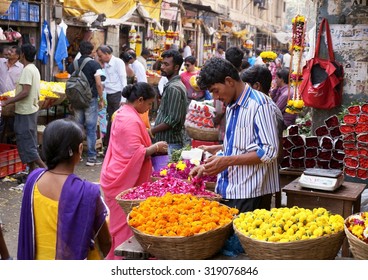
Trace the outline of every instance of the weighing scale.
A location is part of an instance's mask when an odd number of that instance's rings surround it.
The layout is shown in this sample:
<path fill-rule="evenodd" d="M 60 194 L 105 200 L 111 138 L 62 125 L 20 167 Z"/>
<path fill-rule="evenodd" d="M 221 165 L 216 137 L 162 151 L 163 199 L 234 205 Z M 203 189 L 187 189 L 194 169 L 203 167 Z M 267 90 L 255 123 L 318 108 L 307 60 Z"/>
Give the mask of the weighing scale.
<path fill-rule="evenodd" d="M 305 188 L 315 189 L 319 190 L 328 191 L 333 191 L 340 187 L 344 180 L 343 174 L 342 170 L 338 169 L 327 169 L 311 168 L 307 168 L 300 177 L 299 181 L 299 185 Z"/>

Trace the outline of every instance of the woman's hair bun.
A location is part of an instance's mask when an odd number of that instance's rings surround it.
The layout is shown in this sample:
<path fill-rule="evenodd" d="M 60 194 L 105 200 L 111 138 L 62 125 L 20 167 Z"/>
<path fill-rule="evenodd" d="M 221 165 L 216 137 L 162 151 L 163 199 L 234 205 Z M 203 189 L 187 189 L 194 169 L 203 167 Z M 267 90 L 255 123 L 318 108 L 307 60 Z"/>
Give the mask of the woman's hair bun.
<path fill-rule="evenodd" d="M 134 85 L 133 84 L 129 84 L 125 86 L 122 92 L 122 96 L 129 100 L 130 94 L 131 96 L 132 90 Z"/>

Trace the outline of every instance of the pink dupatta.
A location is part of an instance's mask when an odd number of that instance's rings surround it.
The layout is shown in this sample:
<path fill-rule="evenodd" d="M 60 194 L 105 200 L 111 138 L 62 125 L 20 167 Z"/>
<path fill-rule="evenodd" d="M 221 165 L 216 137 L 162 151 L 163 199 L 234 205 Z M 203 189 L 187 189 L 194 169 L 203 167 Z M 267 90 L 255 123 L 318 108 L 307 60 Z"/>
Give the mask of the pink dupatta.
<path fill-rule="evenodd" d="M 124 212 L 118 204 L 115 199 L 118 194 L 125 190 L 139 185 L 150 180 L 152 169 L 151 158 L 145 156 L 147 147 L 151 146 L 151 140 L 144 124 L 137 111 L 131 105 L 123 105 L 117 112 L 114 120 L 112 124 L 109 146 L 102 167 L 100 181 L 105 197 L 106 204 L 108 205 L 110 212 L 110 220 L 109 227 L 112 238 L 112 247 L 106 259 L 120 259 L 114 256 L 114 249 L 130 237 L 132 233 L 126 221 L 126 216 Z"/>

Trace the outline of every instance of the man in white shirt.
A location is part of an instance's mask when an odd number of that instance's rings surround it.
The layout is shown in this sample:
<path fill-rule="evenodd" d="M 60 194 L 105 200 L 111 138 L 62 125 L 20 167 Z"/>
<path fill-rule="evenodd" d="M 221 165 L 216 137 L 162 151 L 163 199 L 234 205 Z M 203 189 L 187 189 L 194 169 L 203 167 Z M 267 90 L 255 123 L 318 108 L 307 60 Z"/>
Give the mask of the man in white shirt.
<path fill-rule="evenodd" d="M 147 78 L 146 71 L 142 63 L 137 60 L 137 57 L 135 52 L 131 51 L 127 52 L 130 54 L 132 58 L 129 61 L 130 65 L 134 72 L 137 80 L 137 82 L 146 82 L 147 84 Z"/>
<path fill-rule="evenodd" d="M 107 121 L 108 121 L 106 134 L 104 138 L 104 146 L 108 147 L 110 133 L 111 127 L 111 118 L 113 114 L 120 106 L 121 102 L 125 102 L 127 100 L 122 97 L 121 93 L 123 89 L 127 84 L 127 76 L 126 72 L 125 63 L 119 58 L 115 57 L 112 53 L 113 51 L 111 47 L 106 45 L 101 45 L 97 50 L 97 54 L 100 60 L 104 65 L 106 76 L 104 84 L 104 89 L 106 93 L 107 107 Z"/>
<path fill-rule="evenodd" d="M 151 54 L 149 50 L 147 48 L 143 48 L 141 52 L 141 55 L 137 57 L 137 59 L 144 67 L 145 71 L 147 71 L 147 60 L 150 56 Z"/>
<path fill-rule="evenodd" d="M 265 63 L 263 61 L 262 57 L 260 55 L 262 51 L 259 49 L 257 49 L 255 50 L 256 58 L 254 65 L 264 65 Z"/>
<path fill-rule="evenodd" d="M 184 59 L 189 56 L 192 56 L 192 49 L 193 45 L 192 47 L 193 43 L 192 40 L 189 39 L 187 42 L 187 43 L 184 49 L 183 56 Z"/>
<path fill-rule="evenodd" d="M 285 68 L 290 68 L 291 56 L 288 51 L 289 50 L 285 49 L 281 52 L 283 52 L 283 56 L 282 67 Z"/>

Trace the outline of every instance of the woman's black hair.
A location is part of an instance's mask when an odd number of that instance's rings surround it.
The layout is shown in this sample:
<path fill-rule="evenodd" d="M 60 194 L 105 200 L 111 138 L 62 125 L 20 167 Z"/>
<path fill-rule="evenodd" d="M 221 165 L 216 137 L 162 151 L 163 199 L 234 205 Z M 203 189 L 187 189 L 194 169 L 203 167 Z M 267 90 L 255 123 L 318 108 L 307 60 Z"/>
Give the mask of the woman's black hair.
<path fill-rule="evenodd" d="M 79 151 L 79 145 L 83 142 L 84 136 L 84 132 L 80 125 L 76 122 L 70 119 L 59 119 L 49 123 L 46 127 L 43 133 L 42 154 L 48 168 L 51 169 L 55 168 L 59 163 L 70 161 L 73 155 Z"/>
<path fill-rule="evenodd" d="M 288 84 L 289 80 L 289 70 L 285 69 L 279 69 L 279 71 L 278 69 L 276 73 L 277 77 L 278 77 L 283 80 L 285 84 Z"/>
<path fill-rule="evenodd" d="M 21 45 L 21 51 L 24 55 L 26 60 L 29 62 L 34 62 L 35 58 L 35 56 L 37 52 L 36 48 L 32 45 L 28 43 Z"/>
<path fill-rule="evenodd" d="M 131 54 L 128 52 L 124 52 L 120 54 L 120 59 L 121 59 L 126 63 L 127 63 L 133 58 Z"/>
<path fill-rule="evenodd" d="M 189 56 L 185 58 L 184 61 L 184 62 L 188 62 L 192 64 L 196 64 L 196 58 L 193 56 Z"/>
<path fill-rule="evenodd" d="M 141 97 L 145 100 L 154 98 L 156 94 L 152 86 L 145 82 L 139 82 L 135 84 L 129 84 L 125 86 L 122 92 L 122 96 L 126 98 L 128 102 L 132 103 Z"/>
<path fill-rule="evenodd" d="M 241 81 L 239 76 L 238 71 L 230 62 L 226 60 L 221 58 L 214 57 L 209 59 L 201 69 L 199 76 L 197 79 L 197 84 L 202 90 L 209 89 L 213 85 L 217 83 L 225 83 L 225 78 L 230 77 L 237 81 Z"/>
<path fill-rule="evenodd" d="M 254 84 L 258 82 L 261 86 L 261 91 L 267 95 L 269 91 L 271 86 L 272 79 L 272 75 L 270 71 L 266 66 L 262 65 L 254 65 L 243 72 L 241 76 L 242 81 L 248 83 L 252 88 Z"/>

